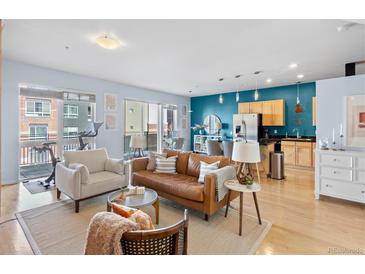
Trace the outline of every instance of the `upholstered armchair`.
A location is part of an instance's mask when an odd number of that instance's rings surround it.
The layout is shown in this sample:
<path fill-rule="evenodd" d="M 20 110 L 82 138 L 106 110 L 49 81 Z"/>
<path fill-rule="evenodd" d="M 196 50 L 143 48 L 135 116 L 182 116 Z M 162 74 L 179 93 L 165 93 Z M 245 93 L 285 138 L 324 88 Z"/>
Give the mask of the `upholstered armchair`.
<path fill-rule="evenodd" d="M 120 159 L 113 159 L 109 158 L 105 149 L 95 149 L 97 150 L 75 151 L 68 151 L 64 153 L 64 162 L 56 164 L 56 179 L 57 197 L 59 200 L 61 193 L 66 195 L 75 201 L 75 212 L 79 213 L 79 205 L 80 201 L 113 191 L 129 184 L 129 173 L 128 166 Z"/>

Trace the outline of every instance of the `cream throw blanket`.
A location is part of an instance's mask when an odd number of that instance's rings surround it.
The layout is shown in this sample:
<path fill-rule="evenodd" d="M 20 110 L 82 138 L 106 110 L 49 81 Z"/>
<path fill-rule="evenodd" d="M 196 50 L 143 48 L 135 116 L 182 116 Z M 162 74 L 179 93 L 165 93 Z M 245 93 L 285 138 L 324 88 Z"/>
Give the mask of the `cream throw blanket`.
<path fill-rule="evenodd" d="M 224 182 L 227 180 L 236 179 L 236 170 L 234 166 L 225 166 L 225 167 L 212 171 L 208 172 L 216 175 L 216 197 L 218 202 L 220 202 L 225 196 L 228 192 L 228 189 L 224 186 Z"/>
<path fill-rule="evenodd" d="M 85 249 L 85 255 L 122 255 L 121 243 L 121 239 L 124 232 L 138 230 L 140 225 L 132 221 L 122 217 L 114 213 L 108 212 L 99 212 L 91 219 L 87 233 L 87 239 Z"/>

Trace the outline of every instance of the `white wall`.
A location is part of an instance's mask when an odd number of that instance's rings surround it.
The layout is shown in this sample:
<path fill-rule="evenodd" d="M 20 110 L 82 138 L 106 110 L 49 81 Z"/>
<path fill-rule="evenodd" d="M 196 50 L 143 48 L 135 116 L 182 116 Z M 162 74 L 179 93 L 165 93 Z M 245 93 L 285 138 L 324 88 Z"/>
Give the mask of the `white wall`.
<path fill-rule="evenodd" d="M 136 99 L 153 102 L 174 104 L 178 105 L 179 112 L 178 117 L 180 118 L 181 104 L 186 104 L 190 107 L 190 98 L 121 84 L 94 78 L 69 73 L 16 62 L 9 60 L 3 60 L 3 84 L 2 111 L 1 115 L 2 123 L 2 160 L 3 184 L 18 182 L 19 138 L 19 125 L 18 88 L 19 84 L 30 84 L 56 88 L 61 88 L 88 92 L 96 94 L 96 120 L 100 121 L 104 120 L 103 103 L 103 93 L 113 93 L 118 94 L 118 129 L 114 131 L 105 132 L 102 128 L 97 138 L 97 147 L 106 147 L 111 157 L 121 157 L 123 153 L 124 115 L 124 106 L 123 102 L 124 98 Z M 190 125 L 182 135 L 186 140 L 185 144 L 187 149 L 190 143 Z M 181 119 L 178 120 L 178 126 L 180 129 Z"/>
<path fill-rule="evenodd" d="M 317 145 L 322 138 L 327 137 L 331 143 L 332 140 L 332 134 L 333 128 L 335 128 L 337 137 L 339 130 L 339 126 L 341 123 L 345 126 L 346 118 L 346 96 L 365 94 L 365 74 L 353 76 L 322 80 L 316 81 L 316 98 L 317 102 L 316 107 L 316 126 Z M 360 148 L 355 149 L 352 150 L 365 150 Z M 343 131 L 346 132 L 345 127 Z"/>

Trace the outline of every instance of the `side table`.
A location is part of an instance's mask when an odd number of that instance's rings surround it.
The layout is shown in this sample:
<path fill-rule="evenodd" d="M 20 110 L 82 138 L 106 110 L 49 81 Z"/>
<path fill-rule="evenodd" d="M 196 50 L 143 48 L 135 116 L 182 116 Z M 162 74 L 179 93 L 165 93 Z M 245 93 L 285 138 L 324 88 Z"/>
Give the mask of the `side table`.
<path fill-rule="evenodd" d="M 243 193 L 252 193 L 255 204 L 257 214 L 259 223 L 261 225 L 262 223 L 259 210 L 256 193 L 257 192 L 261 191 L 261 185 L 255 182 L 254 183 L 254 184 L 249 187 L 245 185 L 240 184 L 237 180 L 226 180 L 224 184 L 228 189 L 228 196 L 225 214 L 225 217 L 227 217 L 230 204 L 230 199 L 231 191 L 236 191 L 240 193 L 240 210 L 239 214 L 240 218 L 239 223 L 239 234 L 241 237 L 242 233 L 242 229 L 243 209 Z"/>

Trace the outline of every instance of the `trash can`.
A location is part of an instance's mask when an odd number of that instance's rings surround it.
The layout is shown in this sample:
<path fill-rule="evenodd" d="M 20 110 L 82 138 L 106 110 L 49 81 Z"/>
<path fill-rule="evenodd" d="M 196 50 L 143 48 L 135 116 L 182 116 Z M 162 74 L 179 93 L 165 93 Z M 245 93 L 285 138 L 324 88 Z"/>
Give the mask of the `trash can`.
<path fill-rule="evenodd" d="M 273 179 L 281 180 L 285 178 L 284 173 L 284 152 L 280 151 L 276 151 L 274 152 L 270 152 L 270 177 Z"/>

